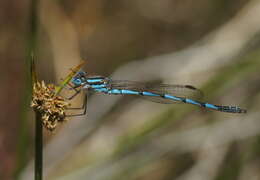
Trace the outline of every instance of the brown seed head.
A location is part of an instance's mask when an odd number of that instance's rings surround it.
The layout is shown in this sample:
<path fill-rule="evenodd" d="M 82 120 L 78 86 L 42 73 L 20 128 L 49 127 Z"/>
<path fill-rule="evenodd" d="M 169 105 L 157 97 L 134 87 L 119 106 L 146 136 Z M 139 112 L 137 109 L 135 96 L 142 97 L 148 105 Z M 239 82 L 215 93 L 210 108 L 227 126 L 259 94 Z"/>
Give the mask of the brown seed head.
<path fill-rule="evenodd" d="M 65 111 L 68 107 L 70 104 L 66 102 L 64 98 L 60 96 L 55 94 L 55 86 L 52 84 L 48 84 L 46 85 L 43 80 L 42 82 L 36 82 L 33 86 L 33 94 L 31 103 L 31 107 L 36 111 L 42 114 L 42 122 L 44 126 L 47 130 L 54 131 L 58 123 L 66 121 L 66 116 Z"/>

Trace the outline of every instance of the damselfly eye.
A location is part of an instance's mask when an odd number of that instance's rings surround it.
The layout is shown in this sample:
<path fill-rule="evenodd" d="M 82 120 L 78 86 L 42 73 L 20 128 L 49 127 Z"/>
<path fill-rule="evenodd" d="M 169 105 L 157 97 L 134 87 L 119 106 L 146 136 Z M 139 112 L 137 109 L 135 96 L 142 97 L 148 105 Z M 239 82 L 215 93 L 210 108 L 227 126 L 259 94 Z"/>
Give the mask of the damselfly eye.
<path fill-rule="evenodd" d="M 75 85 L 81 85 L 82 81 L 79 79 L 74 79 L 73 82 Z"/>

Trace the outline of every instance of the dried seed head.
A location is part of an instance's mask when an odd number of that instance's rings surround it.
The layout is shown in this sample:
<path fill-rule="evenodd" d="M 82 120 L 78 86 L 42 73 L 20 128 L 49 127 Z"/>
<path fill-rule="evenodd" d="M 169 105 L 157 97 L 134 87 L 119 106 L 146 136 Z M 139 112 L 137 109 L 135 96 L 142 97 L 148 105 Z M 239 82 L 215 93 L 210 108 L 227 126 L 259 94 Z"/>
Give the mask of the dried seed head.
<path fill-rule="evenodd" d="M 43 80 L 42 82 L 36 82 L 33 86 L 33 95 L 31 103 L 31 107 L 36 111 L 42 114 L 42 122 L 44 126 L 47 130 L 54 131 L 58 123 L 66 121 L 66 116 L 65 111 L 68 107 L 70 104 L 64 100 L 64 98 L 55 94 L 55 86 L 52 84 L 48 84 L 46 85 Z"/>

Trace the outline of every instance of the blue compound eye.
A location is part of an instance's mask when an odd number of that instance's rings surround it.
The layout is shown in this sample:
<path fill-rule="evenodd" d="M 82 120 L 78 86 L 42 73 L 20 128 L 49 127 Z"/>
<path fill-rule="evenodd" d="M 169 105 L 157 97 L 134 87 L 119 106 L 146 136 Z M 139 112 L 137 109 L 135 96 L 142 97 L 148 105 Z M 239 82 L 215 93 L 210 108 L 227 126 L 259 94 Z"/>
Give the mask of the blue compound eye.
<path fill-rule="evenodd" d="M 78 79 L 73 79 L 73 83 L 76 85 L 81 85 L 82 81 L 81 80 L 77 78 Z"/>

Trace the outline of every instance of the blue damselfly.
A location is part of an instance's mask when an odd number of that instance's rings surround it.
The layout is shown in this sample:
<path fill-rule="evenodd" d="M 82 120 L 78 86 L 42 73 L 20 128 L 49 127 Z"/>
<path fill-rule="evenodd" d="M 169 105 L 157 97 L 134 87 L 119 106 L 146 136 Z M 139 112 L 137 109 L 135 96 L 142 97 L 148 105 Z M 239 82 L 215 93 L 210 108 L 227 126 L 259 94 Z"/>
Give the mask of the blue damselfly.
<path fill-rule="evenodd" d="M 202 96 L 202 92 L 198 89 L 190 85 L 175 85 L 165 84 L 145 83 L 133 81 L 123 80 L 113 80 L 109 78 L 101 76 L 87 76 L 86 72 L 80 71 L 72 78 L 70 86 L 77 92 L 69 98 L 71 99 L 74 97 L 83 89 L 105 94 L 114 95 L 133 95 L 145 97 L 147 99 L 154 102 L 167 104 L 178 103 L 185 103 L 195 105 L 200 107 L 218 111 L 232 113 L 246 113 L 246 110 L 236 106 L 230 106 L 216 105 L 204 102 L 197 100 Z M 87 111 L 85 109 L 84 113 Z"/>

